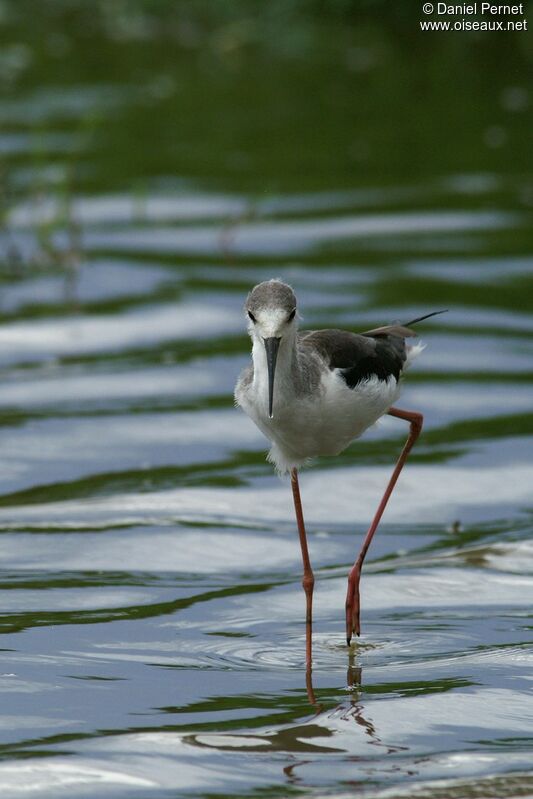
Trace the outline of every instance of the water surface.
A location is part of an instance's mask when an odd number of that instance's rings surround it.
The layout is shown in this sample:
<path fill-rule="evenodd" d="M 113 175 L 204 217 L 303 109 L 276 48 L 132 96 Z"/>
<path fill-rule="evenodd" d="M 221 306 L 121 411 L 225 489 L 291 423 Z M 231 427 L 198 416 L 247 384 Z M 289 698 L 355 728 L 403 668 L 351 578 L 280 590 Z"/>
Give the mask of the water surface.
<path fill-rule="evenodd" d="M 262 34 L 251 20 L 176 18 L 132 4 L 131 16 L 75 5 L 73 14 L 44 5 L 28 18 L 22 2 L 3 19 L 3 190 L 0 352 L 0 618 L 1 644 L 0 788 L 3 797 L 335 796 L 516 797 L 532 794 L 531 614 L 533 558 L 531 511 L 532 178 L 530 156 L 531 106 L 524 44 L 480 39 L 466 53 L 458 41 L 427 43 L 376 16 L 365 18 L 365 38 L 343 18 L 323 28 L 319 17 L 294 17 L 290 29 L 264 10 Z M 250 355 L 241 305 L 250 286 L 274 275 L 292 282 L 306 327 L 337 326 L 359 330 L 445 308 L 450 311 L 419 326 L 426 349 L 407 377 L 400 406 L 424 412 L 425 429 L 386 512 L 362 580 L 362 637 L 346 649 L 343 616 L 346 577 L 406 435 L 403 423 L 388 418 L 340 456 L 312 463 L 300 478 L 316 584 L 313 683 L 305 673 L 304 597 L 290 489 L 265 462 L 266 442 L 231 400 L 235 379 Z"/>

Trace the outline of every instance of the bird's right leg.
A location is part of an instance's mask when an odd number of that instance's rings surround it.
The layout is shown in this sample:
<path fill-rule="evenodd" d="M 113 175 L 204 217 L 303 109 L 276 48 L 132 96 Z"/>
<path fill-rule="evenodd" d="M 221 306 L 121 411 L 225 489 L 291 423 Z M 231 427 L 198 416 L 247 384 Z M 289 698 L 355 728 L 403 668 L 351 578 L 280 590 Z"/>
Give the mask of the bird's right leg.
<path fill-rule="evenodd" d="M 314 577 L 310 562 L 300 494 L 297 470 L 295 468 L 291 470 L 291 484 L 302 555 L 303 567 L 303 578 L 302 583 L 306 597 L 306 664 L 308 669 L 310 669 L 312 660 L 312 608 L 314 581 Z"/>

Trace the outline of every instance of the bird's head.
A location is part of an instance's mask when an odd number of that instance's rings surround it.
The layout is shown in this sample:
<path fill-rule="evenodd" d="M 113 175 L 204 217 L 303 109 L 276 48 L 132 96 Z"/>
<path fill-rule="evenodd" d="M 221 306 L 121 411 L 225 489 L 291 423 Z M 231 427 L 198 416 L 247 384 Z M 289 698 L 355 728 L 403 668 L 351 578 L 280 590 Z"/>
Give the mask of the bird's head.
<path fill-rule="evenodd" d="M 266 352 L 269 390 L 269 415 L 272 419 L 273 411 L 274 378 L 279 349 L 288 346 L 292 346 L 297 330 L 297 316 L 296 297 L 291 287 L 276 279 L 260 283 L 254 287 L 247 297 L 245 306 L 248 322 L 248 330 L 255 346 L 263 346 Z"/>

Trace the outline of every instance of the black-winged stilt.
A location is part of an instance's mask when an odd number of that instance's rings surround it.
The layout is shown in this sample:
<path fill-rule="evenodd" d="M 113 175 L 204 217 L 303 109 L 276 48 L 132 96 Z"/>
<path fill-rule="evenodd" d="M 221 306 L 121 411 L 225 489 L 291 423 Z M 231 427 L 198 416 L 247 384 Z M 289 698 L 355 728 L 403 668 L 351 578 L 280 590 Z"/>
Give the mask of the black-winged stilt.
<path fill-rule="evenodd" d="M 346 603 L 346 638 L 349 646 L 353 633 L 360 634 L 360 611 L 359 584 L 362 565 L 374 534 L 406 459 L 422 428 L 423 414 L 392 407 L 400 392 L 400 379 L 404 370 L 422 349 L 420 345 L 408 347 L 404 339 L 417 335 L 408 327 L 443 311 L 427 314 L 408 323 L 385 326 L 360 334 L 332 329 L 298 332 L 296 297 L 291 287 L 278 280 L 270 280 L 255 286 L 246 299 L 245 307 L 252 344 L 252 363 L 240 375 L 235 391 L 235 400 L 272 443 L 268 458 L 279 473 L 290 472 L 294 503 L 302 553 L 304 574 L 302 583 L 306 594 L 307 662 L 311 661 L 311 631 L 314 578 L 309 557 L 298 479 L 298 470 L 309 458 L 340 453 L 383 415 L 388 414 L 406 421 L 411 425 L 408 437 L 349 576 Z"/>

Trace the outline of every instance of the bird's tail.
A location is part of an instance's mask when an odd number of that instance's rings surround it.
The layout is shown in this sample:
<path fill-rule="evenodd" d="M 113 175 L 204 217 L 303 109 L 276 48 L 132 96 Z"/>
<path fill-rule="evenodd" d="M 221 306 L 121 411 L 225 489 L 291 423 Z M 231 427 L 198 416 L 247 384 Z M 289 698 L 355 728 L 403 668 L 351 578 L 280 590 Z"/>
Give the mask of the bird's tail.
<path fill-rule="evenodd" d="M 398 323 L 377 328 L 369 331 L 365 331 L 362 335 L 369 336 L 384 336 L 391 335 L 403 338 L 413 337 L 417 335 L 410 327 L 415 324 L 431 317 L 447 312 L 447 309 L 430 313 L 426 315 L 413 319 L 405 324 Z"/>
<path fill-rule="evenodd" d="M 417 323 L 425 320 L 434 316 L 448 312 L 448 309 L 436 311 L 414 319 L 401 326 L 408 328 Z"/>

